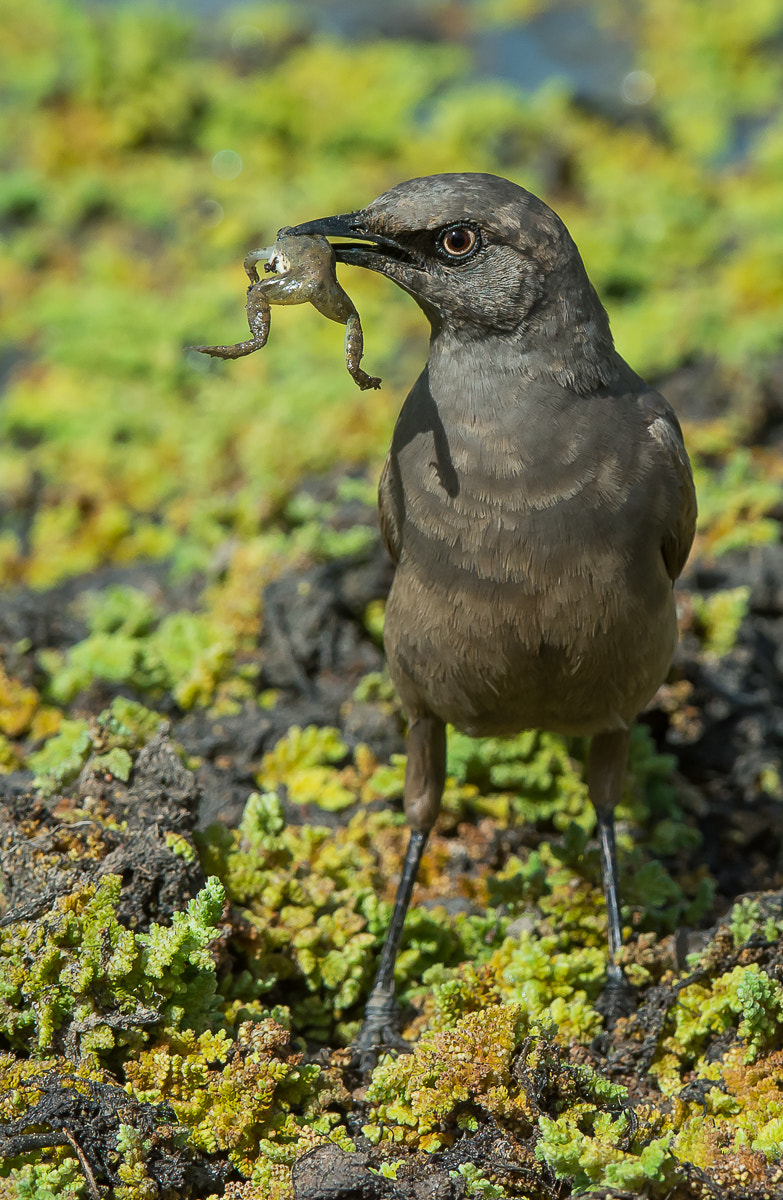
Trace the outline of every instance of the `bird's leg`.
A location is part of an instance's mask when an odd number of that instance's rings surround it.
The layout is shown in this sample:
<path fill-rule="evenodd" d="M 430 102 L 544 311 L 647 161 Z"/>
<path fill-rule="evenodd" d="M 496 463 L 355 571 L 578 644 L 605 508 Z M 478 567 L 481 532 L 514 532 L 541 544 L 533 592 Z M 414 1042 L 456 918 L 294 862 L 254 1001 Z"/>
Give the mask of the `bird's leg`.
<path fill-rule="evenodd" d="M 394 969 L 405 919 L 428 835 L 439 813 L 445 778 L 446 740 L 444 723 L 434 715 L 415 719 L 410 726 L 407 743 L 407 760 L 404 789 L 404 807 L 411 833 L 391 919 L 374 983 L 365 1009 L 365 1018 L 357 1043 L 362 1071 L 368 1071 L 374 1065 L 379 1048 L 386 1043 L 401 1049 L 409 1049 L 400 1037 L 397 1025 L 398 1012 L 394 992 Z"/>
<path fill-rule="evenodd" d="M 619 992 L 625 989 L 625 980 L 616 958 L 622 946 L 618 872 L 615 841 L 614 810 L 621 796 L 628 756 L 629 730 L 624 730 L 595 734 L 591 743 L 588 765 L 588 791 L 596 812 L 601 856 L 602 880 L 607 909 L 609 953 L 608 976 L 608 988 Z"/>
<path fill-rule="evenodd" d="M 360 366 L 360 361 L 363 356 L 363 332 L 358 314 L 354 311 L 346 320 L 345 347 L 346 365 L 349 373 L 361 390 L 376 389 L 381 386 L 381 379 L 367 374 Z"/>

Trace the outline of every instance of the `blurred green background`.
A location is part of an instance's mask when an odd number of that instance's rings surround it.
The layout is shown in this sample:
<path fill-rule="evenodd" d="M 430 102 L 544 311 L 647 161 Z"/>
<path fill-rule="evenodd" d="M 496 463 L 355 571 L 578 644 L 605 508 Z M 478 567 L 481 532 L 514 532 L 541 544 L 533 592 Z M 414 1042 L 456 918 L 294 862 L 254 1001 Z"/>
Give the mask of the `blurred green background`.
<path fill-rule="evenodd" d="M 268 347 L 240 363 L 213 363 L 185 349 L 192 343 L 237 341 L 244 336 L 242 257 L 250 247 L 268 244 L 279 226 L 360 206 L 405 177 L 447 170 L 487 170 L 508 176 L 545 198 L 569 224 L 611 317 L 619 350 L 652 379 L 703 361 L 715 366 L 725 397 L 691 445 L 704 454 L 705 537 L 751 512 L 752 524 L 779 496 L 777 454 L 745 452 L 728 483 L 751 493 L 732 507 L 716 461 L 742 436 L 743 400 L 774 368 L 781 350 L 783 286 L 783 7 L 779 0 L 603 0 L 580 4 L 509 0 L 401 4 L 300 3 L 186 7 L 81 4 L 62 0 L 0 0 L 0 292 L 0 578 L 41 587 L 106 563 L 164 557 L 182 574 L 232 562 L 306 473 L 356 463 L 378 467 L 397 409 L 426 356 L 426 325 L 414 304 L 384 280 L 343 268 L 342 277 L 363 316 L 367 368 L 385 379 L 381 393 L 360 394 L 343 370 L 342 331 L 307 307 L 275 311 Z"/>

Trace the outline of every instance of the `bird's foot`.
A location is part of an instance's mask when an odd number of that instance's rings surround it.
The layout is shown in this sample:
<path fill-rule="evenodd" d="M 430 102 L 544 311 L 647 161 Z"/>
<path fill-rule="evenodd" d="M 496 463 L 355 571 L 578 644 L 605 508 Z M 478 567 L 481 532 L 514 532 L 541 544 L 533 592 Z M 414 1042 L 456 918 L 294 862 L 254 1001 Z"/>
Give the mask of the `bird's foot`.
<path fill-rule="evenodd" d="M 371 994 L 366 1007 L 364 1022 L 354 1046 L 355 1059 L 362 1076 L 368 1076 L 377 1064 L 379 1055 L 388 1050 L 395 1050 L 402 1053 L 411 1053 L 412 1047 L 401 1035 L 399 1029 L 399 1012 L 397 1003 L 392 993 L 384 992 L 379 994 Z"/>
<path fill-rule="evenodd" d="M 626 978 L 621 968 L 615 963 L 610 963 L 607 970 L 607 981 L 594 1006 L 604 1019 L 605 1030 L 611 1031 L 619 1019 L 630 1015 L 636 1009 L 636 1002 L 634 990 Z"/>

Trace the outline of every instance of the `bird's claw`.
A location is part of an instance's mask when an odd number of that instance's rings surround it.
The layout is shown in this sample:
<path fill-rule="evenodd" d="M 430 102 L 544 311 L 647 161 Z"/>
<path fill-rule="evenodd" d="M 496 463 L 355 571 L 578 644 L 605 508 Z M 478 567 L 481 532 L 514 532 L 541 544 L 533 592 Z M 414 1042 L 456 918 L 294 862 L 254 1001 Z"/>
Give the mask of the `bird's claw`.
<path fill-rule="evenodd" d="M 380 996 L 371 996 L 367 1003 L 364 1022 L 354 1045 L 355 1056 L 360 1072 L 365 1076 L 369 1075 L 377 1064 L 380 1054 L 393 1049 L 401 1053 L 412 1053 L 412 1045 L 401 1036 L 399 1029 L 399 1013 L 398 1006 L 393 994 L 385 993 Z"/>
<path fill-rule="evenodd" d="M 596 1009 L 602 1015 L 606 1030 L 612 1030 L 619 1019 L 630 1015 L 636 1007 L 635 993 L 619 965 L 610 962 L 607 969 L 607 980 L 595 1004 Z"/>

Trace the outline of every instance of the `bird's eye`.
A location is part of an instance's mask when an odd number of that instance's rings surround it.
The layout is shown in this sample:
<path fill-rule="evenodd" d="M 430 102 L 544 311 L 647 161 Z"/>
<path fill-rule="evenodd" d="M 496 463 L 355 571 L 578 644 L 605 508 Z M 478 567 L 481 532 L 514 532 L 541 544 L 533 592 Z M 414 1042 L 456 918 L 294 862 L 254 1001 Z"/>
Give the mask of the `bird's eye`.
<path fill-rule="evenodd" d="M 453 259 L 464 259 L 470 255 L 477 246 L 479 241 L 478 232 L 469 226 L 456 226 L 446 230 L 439 239 L 439 246 L 446 255 Z"/>

